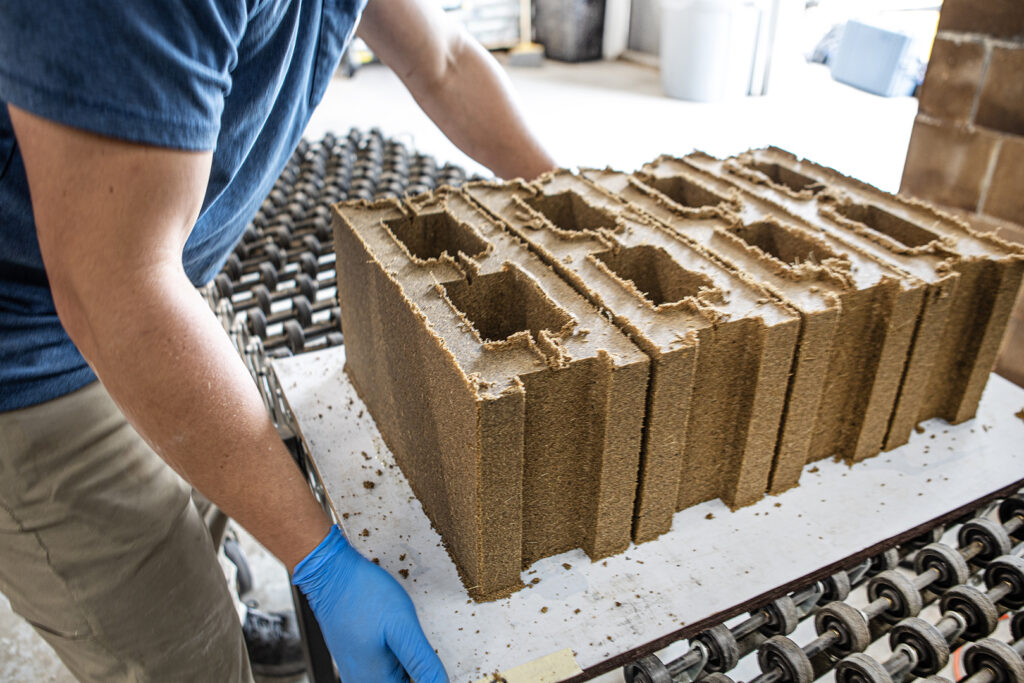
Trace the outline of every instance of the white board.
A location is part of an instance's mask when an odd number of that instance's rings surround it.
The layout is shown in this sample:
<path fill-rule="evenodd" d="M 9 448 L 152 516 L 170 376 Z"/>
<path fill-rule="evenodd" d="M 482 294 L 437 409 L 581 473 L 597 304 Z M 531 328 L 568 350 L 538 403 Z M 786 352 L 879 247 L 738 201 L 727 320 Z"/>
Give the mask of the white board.
<path fill-rule="evenodd" d="M 824 461 L 805 468 L 799 487 L 732 513 L 718 500 L 676 513 L 671 533 L 593 564 L 580 549 L 539 561 L 522 573 L 528 587 L 503 600 L 479 604 L 470 601 L 452 562 L 381 437 L 369 413 L 343 373 L 344 347 L 273 361 L 273 367 L 332 508 L 355 546 L 395 575 L 412 596 L 424 629 L 455 682 L 473 681 L 570 647 L 584 670 L 722 612 L 933 519 L 1024 478 L 1024 421 L 1013 415 L 1024 408 L 1024 390 L 993 374 L 975 419 L 955 426 L 933 419 L 903 447 L 855 465 Z"/>

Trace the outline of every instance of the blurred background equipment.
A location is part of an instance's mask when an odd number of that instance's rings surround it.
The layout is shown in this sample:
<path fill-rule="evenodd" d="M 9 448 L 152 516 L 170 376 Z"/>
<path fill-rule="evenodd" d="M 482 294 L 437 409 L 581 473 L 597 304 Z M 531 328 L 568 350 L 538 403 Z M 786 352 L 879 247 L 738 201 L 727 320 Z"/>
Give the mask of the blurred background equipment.
<path fill-rule="evenodd" d="M 605 0 L 536 0 L 536 31 L 537 41 L 543 44 L 547 55 L 554 59 L 570 62 L 577 62 L 601 59 L 603 55 L 603 46 L 605 11 Z"/>
<path fill-rule="evenodd" d="M 911 54 L 912 38 L 904 33 L 889 30 L 851 19 L 845 24 L 836 50 L 829 63 L 832 77 L 836 80 L 881 96 L 911 96 L 919 83 L 920 62 Z"/>

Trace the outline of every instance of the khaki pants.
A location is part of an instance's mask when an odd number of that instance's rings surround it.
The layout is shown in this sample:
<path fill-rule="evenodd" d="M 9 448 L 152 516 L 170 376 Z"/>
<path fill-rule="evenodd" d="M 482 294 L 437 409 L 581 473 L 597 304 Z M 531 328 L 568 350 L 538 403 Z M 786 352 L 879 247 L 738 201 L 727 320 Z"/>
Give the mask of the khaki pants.
<path fill-rule="evenodd" d="M 216 556 L 211 532 L 191 495 L 191 488 L 151 450 L 128 423 L 98 381 L 67 396 L 25 409 L 0 414 L 0 588 L 16 612 L 32 624 L 76 677 L 83 681 L 252 681 L 238 616 Z M 222 535 L 224 517 L 200 498 L 200 505 Z"/>

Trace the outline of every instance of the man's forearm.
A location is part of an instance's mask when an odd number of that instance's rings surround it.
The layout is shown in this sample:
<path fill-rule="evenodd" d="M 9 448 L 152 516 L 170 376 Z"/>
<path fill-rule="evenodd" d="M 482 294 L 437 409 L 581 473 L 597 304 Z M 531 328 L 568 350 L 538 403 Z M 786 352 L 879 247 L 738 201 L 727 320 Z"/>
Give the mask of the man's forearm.
<path fill-rule="evenodd" d="M 509 79 L 495 59 L 474 40 L 464 35 L 453 39 L 453 53 L 443 76 L 434 80 L 406 79 L 405 83 L 423 110 L 459 148 L 503 178 L 521 177 L 531 179 L 554 168 L 556 164 L 527 126 L 515 101 Z"/>
<path fill-rule="evenodd" d="M 78 318 L 68 329 L 115 401 L 147 442 L 181 475 L 231 517 L 237 520 L 291 569 L 325 537 L 330 525 L 277 434 L 249 374 L 214 316 L 182 272 L 176 266 L 158 265 L 148 271 L 132 274 L 104 298 L 96 300 L 100 289 L 79 292 L 73 314 L 64 306 L 67 317 Z"/>
<path fill-rule="evenodd" d="M 438 4 L 429 0 L 369 0 L 357 32 L 369 46 L 400 78 L 423 110 L 458 147 L 501 177 L 521 177 L 531 179 L 555 167 L 555 163 L 526 125 L 515 101 L 508 77 L 493 58 L 457 23 L 448 18 Z"/>
<path fill-rule="evenodd" d="M 133 426 L 159 454 L 201 492 L 250 530 L 271 551 L 291 568 L 325 537 L 330 526 L 272 426 L 255 386 L 220 325 L 187 278 L 182 265 L 182 249 L 203 201 L 212 154 L 165 149 L 115 140 L 58 124 L 9 105 L 9 110 L 25 163 L 40 247 L 56 309 L 63 326 Z"/>

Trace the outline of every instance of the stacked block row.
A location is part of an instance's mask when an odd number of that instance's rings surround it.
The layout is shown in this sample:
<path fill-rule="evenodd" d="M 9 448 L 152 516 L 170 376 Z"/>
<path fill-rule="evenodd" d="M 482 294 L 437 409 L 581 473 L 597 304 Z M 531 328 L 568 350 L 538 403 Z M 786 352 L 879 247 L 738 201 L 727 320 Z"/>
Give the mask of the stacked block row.
<path fill-rule="evenodd" d="M 1023 251 L 919 202 L 894 197 L 776 149 L 765 149 L 722 161 L 702 154 L 656 160 L 634 175 L 596 170 L 551 173 L 534 182 L 477 182 L 413 199 L 348 203 L 334 207 L 339 291 L 349 375 L 476 599 L 493 599 L 521 587 L 520 572 L 538 559 L 579 547 L 596 560 L 669 531 L 675 512 L 716 497 L 735 508 L 793 487 L 806 463 L 833 456 L 855 462 L 906 442 L 916 422 L 935 416 L 956 422 L 973 417 L 1024 271 Z"/>
<path fill-rule="evenodd" d="M 943 5 L 929 65 L 920 94 L 919 112 L 913 130 L 900 190 L 970 216 L 972 222 L 1024 245 L 1024 99 L 1024 4 L 1016 0 L 946 0 Z M 997 370 L 1024 387 L 1024 298 L 1016 305 Z"/>
<path fill-rule="evenodd" d="M 1017 223 L 1024 222 L 1024 201 L 1019 190 L 1024 182 L 1024 68 L 1024 8 L 1017 2 L 1007 9 L 1008 19 L 1001 28 L 1012 31 L 1007 35 L 996 26 L 978 25 L 958 16 L 958 5 L 968 4 L 960 0 L 944 8 L 920 98 L 920 104 L 900 190 L 944 205 Z"/>

